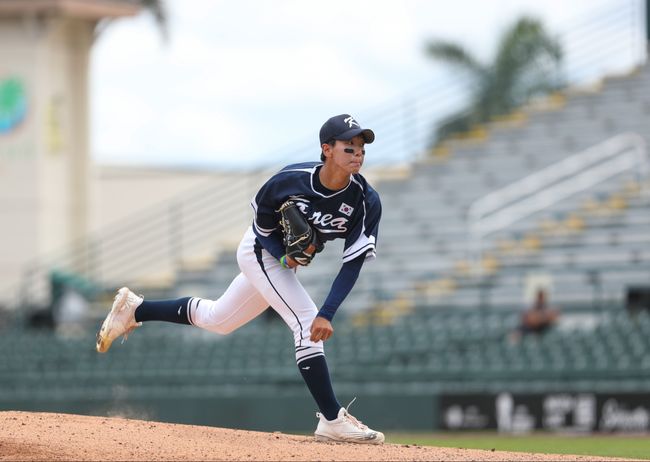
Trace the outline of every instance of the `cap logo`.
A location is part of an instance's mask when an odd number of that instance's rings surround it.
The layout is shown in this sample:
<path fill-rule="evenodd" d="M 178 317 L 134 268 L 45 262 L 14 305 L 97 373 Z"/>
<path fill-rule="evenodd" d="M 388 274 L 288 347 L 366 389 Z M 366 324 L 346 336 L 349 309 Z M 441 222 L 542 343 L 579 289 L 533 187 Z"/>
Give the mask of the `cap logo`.
<path fill-rule="evenodd" d="M 360 127 L 360 125 L 355 121 L 353 117 L 351 117 L 351 116 L 344 119 L 344 122 L 348 124 L 349 128 L 352 128 L 354 124 L 355 125 L 358 127 Z"/>

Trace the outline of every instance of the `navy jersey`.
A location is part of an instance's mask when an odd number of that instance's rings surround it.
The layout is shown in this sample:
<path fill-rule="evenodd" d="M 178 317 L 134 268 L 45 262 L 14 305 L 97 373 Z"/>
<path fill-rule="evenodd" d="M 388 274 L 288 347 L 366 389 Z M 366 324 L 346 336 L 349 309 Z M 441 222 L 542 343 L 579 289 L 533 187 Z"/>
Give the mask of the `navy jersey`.
<path fill-rule="evenodd" d="M 262 186 L 251 203 L 255 213 L 253 224 L 254 231 L 258 237 L 278 237 L 272 241 L 282 241 L 282 231 L 279 225 L 280 217 L 278 210 L 283 202 L 290 199 L 294 200 L 318 234 L 323 243 L 335 239 L 345 239 L 343 261 L 348 262 L 364 254 L 367 260 L 375 258 L 379 222 L 381 217 L 381 203 L 377 193 L 360 174 L 352 175 L 348 186 L 341 190 L 333 191 L 326 188 L 319 182 L 318 173 L 322 165 L 322 162 L 306 162 L 287 166 L 274 175 Z M 284 248 L 266 248 L 273 255 L 278 258 L 284 254 Z"/>

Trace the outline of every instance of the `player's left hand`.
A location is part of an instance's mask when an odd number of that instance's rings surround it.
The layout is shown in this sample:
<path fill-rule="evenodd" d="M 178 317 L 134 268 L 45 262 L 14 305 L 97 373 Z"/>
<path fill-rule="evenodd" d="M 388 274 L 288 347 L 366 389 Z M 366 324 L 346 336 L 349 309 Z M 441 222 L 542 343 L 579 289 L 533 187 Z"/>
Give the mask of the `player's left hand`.
<path fill-rule="evenodd" d="M 326 319 L 322 317 L 318 316 L 314 319 L 310 331 L 311 332 L 310 341 L 317 342 L 321 340 L 324 341 L 328 340 L 333 334 L 334 330 L 330 322 Z"/>
<path fill-rule="evenodd" d="M 312 228 L 304 214 L 300 210 L 294 200 L 288 200 L 283 203 L 278 211 L 280 214 L 280 225 L 283 231 L 283 243 L 285 247 L 286 257 L 301 266 L 306 266 L 310 264 L 316 253 L 322 251 L 324 247 L 318 235 L 318 232 Z"/>

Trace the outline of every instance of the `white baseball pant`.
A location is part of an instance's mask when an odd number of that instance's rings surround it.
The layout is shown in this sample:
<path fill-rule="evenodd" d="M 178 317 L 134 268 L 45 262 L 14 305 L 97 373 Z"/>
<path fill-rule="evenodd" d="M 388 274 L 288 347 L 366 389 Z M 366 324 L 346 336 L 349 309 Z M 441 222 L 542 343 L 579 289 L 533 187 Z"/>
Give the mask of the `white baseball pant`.
<path fill-rule="evenodd" d="M 283 268 L 277 259 L 256 243 L 255 235 L 250 226 L 239 245 L 237 252 L 237 260 L 241 273 L 237 275 L 223 295 L 216 300 L 193 298 L 189 302 L 188 317 L 191 324 L 210 331 L 225 335 L 244 325 L 262 313 L 270 306 L 278 313 L 293 332 L 296 351 L 296 362 L 324 354 L 323 341 L 314 342 L 310 341 L 310 327 L 318 312 L 316 305 L 297 278 L 295 270 Z"/>

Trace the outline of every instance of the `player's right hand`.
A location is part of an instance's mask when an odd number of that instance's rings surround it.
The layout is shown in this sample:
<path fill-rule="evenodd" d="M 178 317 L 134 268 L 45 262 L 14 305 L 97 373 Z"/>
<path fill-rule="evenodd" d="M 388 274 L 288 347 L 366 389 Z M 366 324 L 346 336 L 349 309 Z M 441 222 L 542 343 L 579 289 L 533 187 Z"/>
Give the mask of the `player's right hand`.
<path fill-rule="evenodd" d="M 334 330 L 329 320 L 319 316 L 317 316 L 314 320 L 310 329 L 311 334 L 310 339 L 311 341 L 315 342 L 328 340 L 333 334 Z"/>

